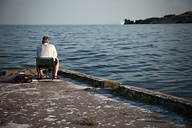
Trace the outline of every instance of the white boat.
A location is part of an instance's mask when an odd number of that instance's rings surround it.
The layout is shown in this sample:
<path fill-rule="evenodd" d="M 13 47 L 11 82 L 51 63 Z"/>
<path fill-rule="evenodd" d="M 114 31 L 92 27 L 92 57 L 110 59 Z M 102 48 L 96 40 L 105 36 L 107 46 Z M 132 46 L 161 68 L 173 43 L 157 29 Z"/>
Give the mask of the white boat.
<path fill-rule="evenodd" d="M 125 22 L 121 21 L 121 25 L 124 25 L 124 23 Z"/>

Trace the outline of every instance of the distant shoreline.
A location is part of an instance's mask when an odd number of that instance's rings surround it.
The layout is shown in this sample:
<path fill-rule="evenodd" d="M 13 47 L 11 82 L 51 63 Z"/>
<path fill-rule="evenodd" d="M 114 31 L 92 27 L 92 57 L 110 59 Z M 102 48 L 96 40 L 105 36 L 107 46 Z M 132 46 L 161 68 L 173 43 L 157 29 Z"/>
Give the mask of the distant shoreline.
<path fill-rule="evenodd" d="M 192 11 L 188 11 L 179 15 L 172 14 L 166 15 L 163 17 L 154 17 L 148 18 L 143 20 L 141 19 L 134 21 L 133 21 L 129 19 L 125 19 L 124 21 L 124 25 L 131 24 L 168 24 L 183 23 L 192 23 Z"/>

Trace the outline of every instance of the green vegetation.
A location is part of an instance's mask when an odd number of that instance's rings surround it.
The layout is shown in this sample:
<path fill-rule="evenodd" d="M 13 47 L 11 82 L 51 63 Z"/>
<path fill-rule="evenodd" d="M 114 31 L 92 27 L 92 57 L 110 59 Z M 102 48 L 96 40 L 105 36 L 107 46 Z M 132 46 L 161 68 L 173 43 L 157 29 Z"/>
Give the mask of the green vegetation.
<path fill-rule="evenodd" d="M 89 126 L 93 126 L 98 124 L 91 118 L 89 117 L 85 119 L 84 119 L 81 124 L 84 125 Z"/>
<path fill-rule="evenodd" d="M 134 24 L 134 21 L 132 21 L 129 19 L 125 19 L 124 22 L 126 24 Z"/>
<path fill-rule="evenodd" d="M 179 15 L 172 14 L 166 15 L 163 17 L 153 17 L 142 20 L 142 19 L 134 21 L 133 21 L 129 19 L 125 19 L 124 25 L 125 24 L 163 24 L 178 23 L 192 23 L 192 12 L 190 11 L 188 11 L 184 13 Z"/>
<path fill-rule="evenodd" d="M 156 104 L 156 103 L 153 98 L 149 95 L 148 94 L 144 94 L 144 93 L 129 89 L 119 86 L 118 88 L 114 89 L 113 88 L 112 94 L 117 95 L 115 96 L 120 96 L 130 100 L 142 102 L 149 104 Z"/>

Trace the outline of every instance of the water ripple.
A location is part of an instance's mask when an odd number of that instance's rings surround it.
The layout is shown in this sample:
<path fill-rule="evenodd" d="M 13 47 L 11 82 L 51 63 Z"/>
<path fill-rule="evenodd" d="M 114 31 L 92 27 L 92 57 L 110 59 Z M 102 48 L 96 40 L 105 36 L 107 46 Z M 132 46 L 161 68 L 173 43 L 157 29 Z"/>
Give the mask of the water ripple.
<path fill-rule="evenodd" d="M 0 39 L 1 45 L 0 49 L 1 69 L 24 68 L 24 67 L 35 68 L 36 47 L 41 43 L 41 38 L 45 35 L 49 36 L 51 41 L 57 48 L 60 61 L 60 67 L 66 69 L 78 71 L 84 73 L 117 81 L 126 84 L 150 89 L 170 94 L 192 100 L 192 76 L 192 24 L 178 24 L 168 25 L 133 25 L 129 26 L 109 25 L 36 25 L 11 25 L 13 26 L 6 25 L 0 26 Z"/>

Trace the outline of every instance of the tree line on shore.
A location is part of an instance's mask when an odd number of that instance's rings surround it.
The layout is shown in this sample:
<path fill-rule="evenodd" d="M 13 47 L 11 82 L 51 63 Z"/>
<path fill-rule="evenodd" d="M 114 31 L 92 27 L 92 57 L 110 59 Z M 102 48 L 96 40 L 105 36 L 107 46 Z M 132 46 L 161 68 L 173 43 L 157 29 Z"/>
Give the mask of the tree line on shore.
<path fill-rule="evenodd" d="M 143 19 L 136 20 L 134 21 L 129 19 L 125 19 L 124 22 L 125 26 L 127 24 L 163 24 L 178 23 L 192 23 L 192 12 L 190 11 L 188 11 L 179 15 L 172 14 L 166 15 L 163 17 L 153 17 L 142 20 Z"/>

